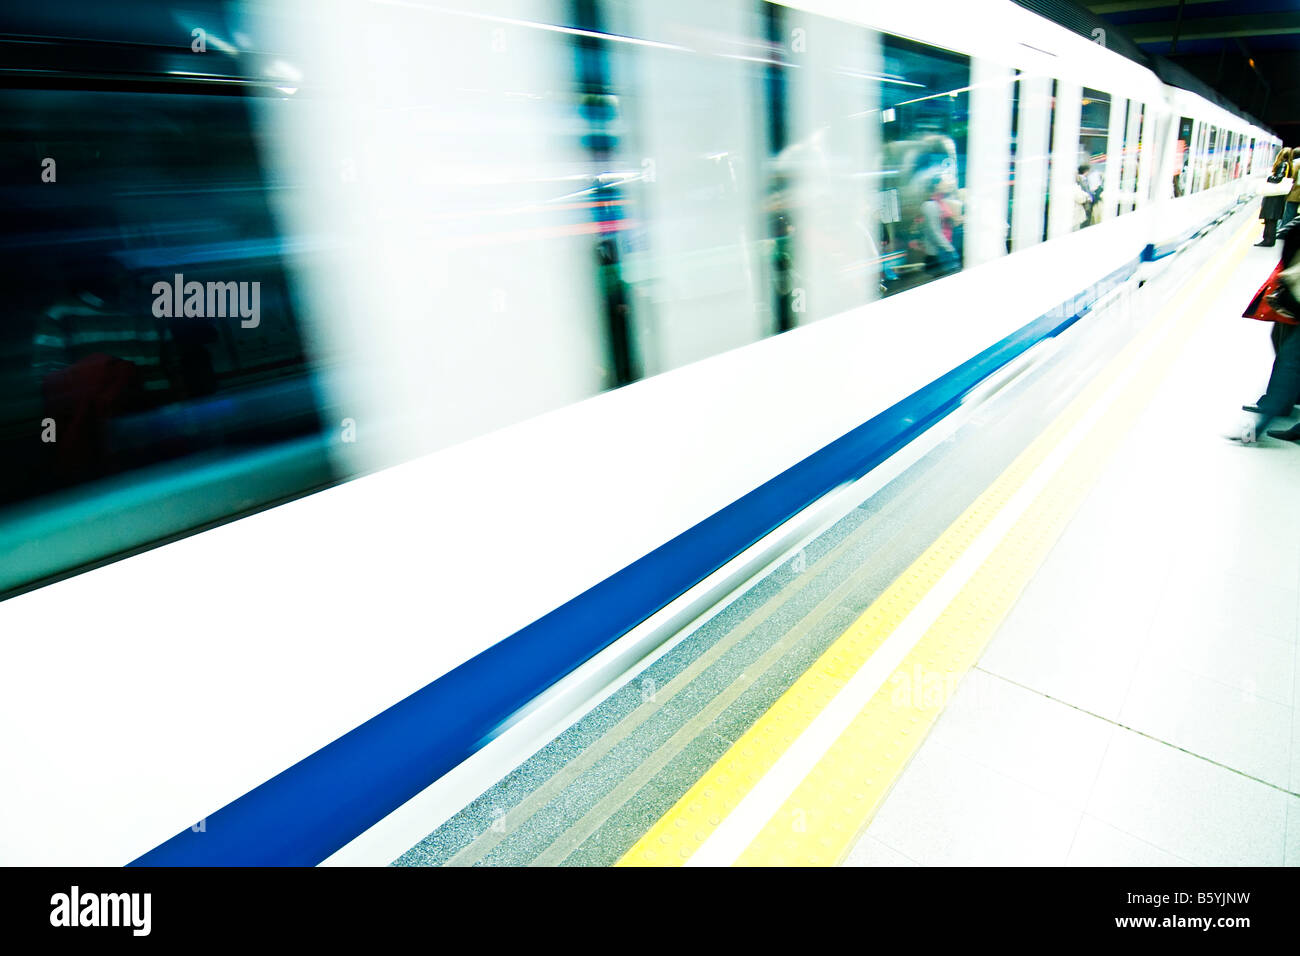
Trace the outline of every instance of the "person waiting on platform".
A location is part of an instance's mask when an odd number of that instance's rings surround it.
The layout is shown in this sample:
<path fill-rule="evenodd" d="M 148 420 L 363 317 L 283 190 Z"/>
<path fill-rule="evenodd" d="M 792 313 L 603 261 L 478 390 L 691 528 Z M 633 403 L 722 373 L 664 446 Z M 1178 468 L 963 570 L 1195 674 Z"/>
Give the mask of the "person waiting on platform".
<path fill-rule="evenodd" d="M 1284 225 L 1292 221 L 1300 210 L 1300 150 L 1293 148 L 1289 152 L 1289 161 L 1286 171 L 1286 178 L 1290 179 L 1292 186 L 1285 198 L 1285 204 L 1281 224 Z"/>
<path fill-rule="evenodd" d="M 1275 158 L 1261 204 L 1260 217 L 1265 223 L 1262 239 L 1257 245 L 1263 247 L 1272 247 L 1275 243 L 1276 232 L 1279 222 L 1288 222 L 1294 215 L 1297 207 L 1292 197 L 1300 187 L 1295 184 L 1295 163 L 1292 149 L 1283 147 Z M 1285 185 L 1290 182 L 1290 189 Z"/>
<path fill-rule="evenodd" d="M 1295 323 L 1300 321 L 1300 219 L 1293 219 L 1278 231 L 1277 237 L 1282 240 L 1281 272 L 1277 289 L 1268 296 L 1267 306 L 1270 312 L 1282 321 L 1275 321 L 1271 336 L 1275 352 L 1275 358 L 1265 394 L 1253 405 L 1242 406 L 1256 417 L 1253 421 L 1244 423 L 1239 434 L 1231 436 L 1233 440 L 1253 446 L 1265 432 L 1272 437 L 1300 443 L 1300 423 L 1287 429 L 1269 430 L 1268 426 L 1277 419 L 1290 415 L 1293 407 L 1300 399 L 1300 330 Z"/>

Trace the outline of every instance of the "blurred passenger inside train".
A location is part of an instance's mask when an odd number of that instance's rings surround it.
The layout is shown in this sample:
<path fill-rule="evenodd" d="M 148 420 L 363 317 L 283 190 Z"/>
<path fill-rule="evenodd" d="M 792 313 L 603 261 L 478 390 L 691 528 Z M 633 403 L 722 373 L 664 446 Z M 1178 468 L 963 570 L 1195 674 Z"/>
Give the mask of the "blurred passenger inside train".
<path fill-rule="evenodd" d="M 55 482 L 60 485 L 85 480 L 113 470 L 105 433 L 112 418 L 156 407 L 166 401 L 171 383 L 165 369 L 163 334 L 141 289 L 136 288 L 131 276 L 108 255 L 83 258 L 69 257 L 67 289 L 37 318 L 32 357 L 33 384 L 42 401 L 45 442 L 53 456 L 51 466 Z"/>
<path fill-rule="evenodd" d="M 960 269 L 960 260 L 953 242 L 954 229 L 960 218 L 960 213 L 952 201 L 953 183 L 940 176 L 935 180 L 928 200 L 922 204 L 920 225 L 922 246 L 925 256 L 924 270 L 931 275 L 943 275 Z"/>
<path fill-rule="evenodd" d="M 616 386 L 630 383 L 641 375 L 631 348 L 630 301 L 630 289 L 624 278 L 616 241 L 611 236 L 599 240 L 595 247 L 596 265 L 613 367 L 606 370 L 606 379 Z"/>
<path fill-rule="evenodd" d="M 951 242 L 955 251 L 957 268 L 961 268 L 964 262 L 964 243 L 965 189 L 955 189 L 948 201 L 949 206 L 953 213 L 953 221 Z"/>
<path fill-rule="evenodd" d="M 1092 194 L 1089 190 L 1087 178 L 1090 167 L 1086 164 L 1078 166 L 1075 185 L 1075 204 L 1073 222 L 1073 230 L 1079 230 L 1090 223 L 1093 200 Z"/>
<path fill-rule="evenodd" d="M 880 291 L 883 295 L 889 291 L 888 283 L 897 281 L 899 277 L 893 266 L 892 240 L 889 228 L 883 217 L 881 206 L 877 202 L 869 204 L 860 222 L 860 230 L 867 246 L 870 261 L 878 264 Z"/>
<path fill-rule="evenodd" d="M 1104 178 L 1103 171 L 1094 165 L 1090 165 L 1088 171 L 1085 175 L 1085 181 L 1091 200 L 1089 211 L 1088 224 L 1097 224 L 1101 221 L 1102 205 L 1102 196 L 1104 189 Z"/>

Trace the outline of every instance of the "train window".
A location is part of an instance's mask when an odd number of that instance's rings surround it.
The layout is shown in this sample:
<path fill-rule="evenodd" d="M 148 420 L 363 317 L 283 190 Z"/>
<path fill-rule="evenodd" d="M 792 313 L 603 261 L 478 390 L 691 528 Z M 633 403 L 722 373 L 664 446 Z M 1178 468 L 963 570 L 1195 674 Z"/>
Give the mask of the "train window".
<path fill-rule="evenodd" d="M 1116 214 L 1121 215 L 1130 210 L 1132 206 L 1130 195 L 1133 179 L 1134 141 L 1133 123 L 1136 118 L 1136 102 L 1132 100 L 1123 100 L 1120 109 L 1122 118 L 1120 125 L 1122 140 L 1118 156 L 1119 164 L 1119 181 L 1117 193 L 1114 198 L 1116 202 Z"/>
<path fill-rule="evenodd" d="M 767 324 L 772 331 L 783 332 L 797 326 L 795 282 L 792 214 L 782 199 L 782 193 L 787 187 L 779 158 L 790 142 L 789 72 L 794 51 L 785 41 L 789 33 L 788 8 L 764 2 L 759 8 L 766 59 L 761 76 L 766 154 L 763 191 L 774 200 L 763 203 L 760 213 L 759 235 L 763 236 L 764 250 L 760 259 L 765 265 L 768 309 L 770 314 Z"/>
<path fill-rule="evenodd" d="M 269 100 L 260 130 L 270 177 L 286 183 L 279 211 L 295 246 L 326 246 L 309 266 L 293 272 L 317 363 L 327 370 L 333 456 L 347 474 L 394 464 L 587 397 L 632 377 L 624 330 L 634 325 L 637 306 L 620 283 L 619 258 L 642 216 L 634 162 L 624 165 L 628 105 L 590 75 L 591 61 L 570 35 L 521 18 L 514 26 L 428 6 L 378 4 L 364 11 L 338 9 L 327 19 L 330 33 L 349 39 L 335 52 L 319 54 L 298 35 L 311 20 L 267 13 L 247 35 L 263 49 L 289 49 L 308 79 L 293 99 Z M 440 55 L 426 56 L 419 37 L 440 36 Z"/>
<path fill-rule="evenodd" d="M 1159 179 L 1160 165 L 1163 155 L 1163 147 L 1167 140 L 1173 119 L 1155 107 L 1148 111 L 1142 149 L 1139 160 L 1139 190 L 1143 197 L 1144 203 L 1163 198 L 1161 191 L 1162 184 Z"/>
<path fill-rule="evenodd" d="M 611 19 L 576 24 L 598 36 L 579 39 L 578 46 L 604 62 L 579 80 L 617 104 L 629 127 L 620 154 L 600 158 L 610 171 L 632 168 L 638 174 L 620 190 L 636 200 L 641 225 L 618 242 L 605 242 L 601 285 L 630 306 L 632 344 L 638 374 L 654 375 L 755 341 L 775 331 L 763 287 L 771 259 L 765 255 L 756 211 L 763 200 L 762 125 L 752 105 L 761 93 L 762 66 L 736 55 L 760 29 L 755 11 L 729 4 L 695 8 L 688 19 L 678 5 L 648 5 L 634 9 L 606 5 L 599 11 Z M 646 42 L 610 42 L 600 37 L 606 31 Z M 693 35 L 688 49 L 674 40 L 685 31 Z M 575 9 L 596 11 L 600 5 L 576 4 Z M 655 95 L 627 96 L 626 91 L 640 89 Z"/>
<path fill-rule="evenodd" d="M 1144 145 L 1152 131 L 1147 128 L 1148 121 L 1147 104 L 1138 103 L 1138 132 L 1134 145 L 1134 174 L 1132 174 L 1132 193 L 1135 197 L 1131 207 L 1137 209 L 1141 204 L 1139 184 L 1143 179 L 1143 161 L 1145 157 Z"/>
<path fill-rule="evenodd" d="M 1103 198 L 1106 187 L 1111 105 L 1110 95 L 1097 90 L 1085 88 L 1082 95 L 1078 157 L 1078 173 L 1076 199 L 1080 207 L 1076 212 L 1074 221 L 1076 230 L 1098 223 L 1103 215 L 1104 204 L 1107 200 Z"/>
<path fill-rule="evenodd" d="M 1222 130 L 1216 126 L 1211 126 L 1207 134 L 1206 149 L 1206 168 L 1205 189 L 1211 189 L 1219 184 L 1219 171 L 1220 153 L 1222 146 L 1221 138 Z"/>
<path fill-rule="evenodd" d="M 1049 222 L 1051 217 L 1052 185 L 1054 179 L 1057 112 L 1057 97 L 1060 85 L 1058 80 L 1052 78 L 1049 97 L 1047 102 L 1048 108 L 1047 126 L 1048 134 L 1045 152 L 1042 162 L 1043 172 L 1045 179 L 1044 213 L 1041 237 L 1044 242 L 1048 238 Z"/>
<path fill-rule="evenodd" d="M 1192 186 L 1191 190 L 1193 193 L 1202 191 L 1205 187 L 1205 152 L 1208 135 L 1208 124 L 1201 122 L 1196 122 L 1193 139 L 1192 158 Z"/>
<path fill-rule="evenodd" d="M 1223 184 L 1223 157 L 1226 152 L 1227 140 L 1226 131 L 1220 127 L 1216 127 L 1212 130 L 1209 154 L 1209 186 L 1213 187 Z"/>
<path fill-rule="evenodd" d="M 878 200 L 881 244 L 887 250 L 881 279 L 887 295 L 960 270 L 963 264 L 970 77 L 970 60 L 966 56 L 890 35 L 882 37 L 880 97 L 883 163 Z"/>
<path fill-rule="evenodd" d="M 1202 131 L 1200 137 L 1200 145 L 1197 158 L 1198 165 L 1197 186 L 1197 191 L 1203 191 L 1211 187 L 1210 164 L 1211 145 L 1213 140 L 1214 130 L 1210 124 L 1202 124 Z"/>
<path fill-rule="evenodd" d="M 1051 145 L 1055 122 L 1055 79 L 1018 72 L 1012 92 L 1011 175 L 1009 194 L 1009 223 L 1008 252 L 1022 249 L 1047 239 L 1047 213 L 1050 196 Z"/>
<path fill-rule="evenodd" d="M 1213 125 L 1209 125 L 1206 132 L 1203 156 L 1203 190 L 1212 189 L 1217 183 L 1217 171 L 1216 164 L 1219 145 L 1219 128 Z"/>
<path fill-rule="evenodd" d="M 11 304 L 0 337 L 0 510 L 0 550 L 13 556 L 0 573 L 0 593 L 136 545 L 316 488 L 333 477 L 319 437 L 316 391 L 282 271 L 280 238 L 271 217 L 245 98 L 174 92 L 126 92 L 110 88 L 89 90 L 27 90 L 0 94 L 0 123 L 8 136 L 4 285 Z M 89 515 L 131 525 L 107 545 L 80 531 Z M 283 467 L 266 468 L 268 450 L 289 448 L 292 453 L 273 452 Z M 208 483 L 218 472 L 225 476 L 221 490 Z"/>
<path fill-rule="evenodd" d="M 1008 178 L 1006 251 L 1010 253 L 1013 247 L 1013 240 L 1011 224 L 1014 220 L 1015 181 L 1018 135 L 1019 130 L 1022 71 L 1016 68 L 1011 87 L 1011 116 Z"/>
<path fill-rule="evenodd" d="M 1196 183 L 1196 191 L 1200 192 L 1209 188 L 1210 183 L 1209 168 L 1209 158 L 1213 133 L 1213 127 L 1207 123 L 1201 123 L 1198 138 L 1198 146 L 1196 158 L 1197 169 L 1195 177 Z"/>
<path fill-rule="evenodd" d="M 1191 141 L 1193 126 L 1192 118 L 1184 116 L 1179 119 L 1178 137 L 1175 148 L 1173 187 L 1172 195 L 1176 198 L 1182 196 L 1191 191 L 1191 184 L 1190 180 L 1192 156 Z"/>
<path fill-rule="evenodd" d="M 1123 134 L 1123 143 L 1120 156 L 1120 178 L 1117 198 L 1117 214 L 1122 215 L 1135 209 L 1137 168 L 1142 114 L 1142 105 L 1132 99 L 1125 101 L 1124 112 L 1126 116 L 1121 127 Z"/>
<path fill-rule="evenodd" d="M 861 305 L 880 294 L 881 259 L 890 252 L 884 233 L 890 210 L 880 211 L 877 201 L 878 179 L 874 159 L 879 153 L 882 74 L 878 33 L 786 7 L 766 26 L 772 33 L 770 46 L 785 66 L 783 89 L 788 140 L 770 161 L 766 204 L 779 277 L 778 293 L 790 303 L 785 308 L 794 323 L 803 324 Z M 916 94 L 921 88 L 919 82 L 897 87 Z"/>
<path fill-rule="evenodd" d="M 1139 128 L 1135 163 L 1134 188 L 1137 199 L 1135 205 L 1142 205 L 1144 196 L 1142 186 L 1148 183 L 1149 177 L 1154 170 L 1146 168 L 1155 162 L 1154 148 L 1157 125 L 1155 110 L 1148 110 L 1147 104 L 1141 104 L 1139 114 Z"/>

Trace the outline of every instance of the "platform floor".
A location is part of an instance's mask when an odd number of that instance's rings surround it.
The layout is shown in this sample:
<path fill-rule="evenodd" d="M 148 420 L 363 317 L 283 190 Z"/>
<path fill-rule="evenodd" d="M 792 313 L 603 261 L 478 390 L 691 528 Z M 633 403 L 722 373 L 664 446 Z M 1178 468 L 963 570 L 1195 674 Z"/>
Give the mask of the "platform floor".
<path fill-rule="evenodd" d="M 1276 261 L 1277 249 L 1251 248 L 1214 300 L 1203 303 L 1206 314 L 1068 526 L 845 861 L 847 865 L 1300 865 L 1300 683 L 1296 668 L 1300 591 L 1300 446 L 1275 440 L 1250 448 L 1222 438 L 1263 390 L 1272 358 L 1267 326 L 1236 317 Z"/>

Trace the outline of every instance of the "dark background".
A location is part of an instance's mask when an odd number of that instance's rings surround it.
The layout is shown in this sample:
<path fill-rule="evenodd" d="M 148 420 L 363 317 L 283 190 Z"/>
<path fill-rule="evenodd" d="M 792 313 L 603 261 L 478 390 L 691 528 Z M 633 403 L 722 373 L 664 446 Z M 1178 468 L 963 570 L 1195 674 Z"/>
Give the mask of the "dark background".
<path fill-rule="evenodd" d="M 1300 0 L 1102 0 L 1074 3 L 1063 0 L 1015 0 L 1019 4 L 1091 39 L 1096 26 L 1105 29 L 1108 48 L 1148 65 L 1170 83 L 1190 89 L 1277 132 L 1287 145 L 1300 145 Z"/>

